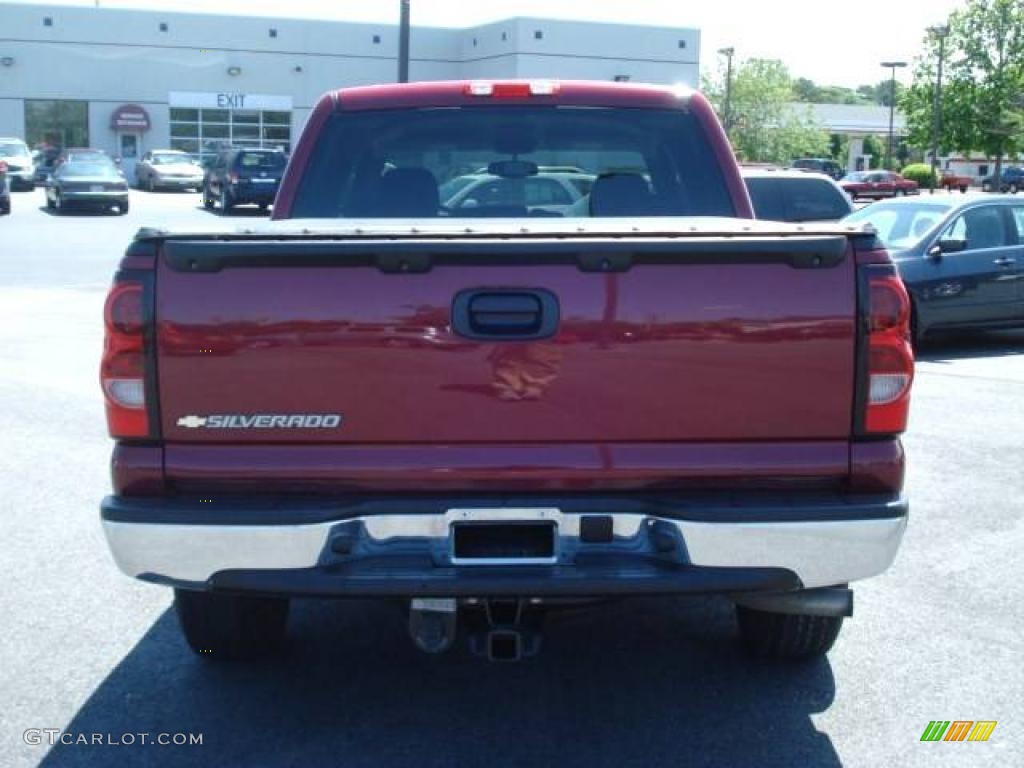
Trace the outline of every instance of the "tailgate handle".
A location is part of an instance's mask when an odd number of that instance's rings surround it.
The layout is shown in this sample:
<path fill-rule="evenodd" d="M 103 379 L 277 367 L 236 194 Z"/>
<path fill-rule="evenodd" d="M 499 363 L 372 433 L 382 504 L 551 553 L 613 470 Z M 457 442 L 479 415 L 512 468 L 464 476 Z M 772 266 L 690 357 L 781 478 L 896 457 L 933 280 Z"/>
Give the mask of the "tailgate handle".
<path fill-rule="evenodd" d="M 487 288 L 463 291 L 456 295 L 452 307 L 452 328 L 458 334 L 469 339 L 521 341 L 548 338 L 557 332 L 559 320 L 559 307 L 557 297 L 549 291 L 542 289 L 493 289 Z"/>

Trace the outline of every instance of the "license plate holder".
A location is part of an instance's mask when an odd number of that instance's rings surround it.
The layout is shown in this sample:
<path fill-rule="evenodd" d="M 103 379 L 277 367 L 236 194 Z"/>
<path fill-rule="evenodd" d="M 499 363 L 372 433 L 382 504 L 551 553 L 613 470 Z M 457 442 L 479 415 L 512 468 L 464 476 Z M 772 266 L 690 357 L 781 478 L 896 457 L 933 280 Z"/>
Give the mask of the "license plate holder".
<path fill-rule="evenodd" d="M 557 562 L 558 527 L 554 520 L 518 520 L 501 519 L 453 522 L 450 527 L 451 561 L 457 565 L 536 565 L 553 564 Z"/>

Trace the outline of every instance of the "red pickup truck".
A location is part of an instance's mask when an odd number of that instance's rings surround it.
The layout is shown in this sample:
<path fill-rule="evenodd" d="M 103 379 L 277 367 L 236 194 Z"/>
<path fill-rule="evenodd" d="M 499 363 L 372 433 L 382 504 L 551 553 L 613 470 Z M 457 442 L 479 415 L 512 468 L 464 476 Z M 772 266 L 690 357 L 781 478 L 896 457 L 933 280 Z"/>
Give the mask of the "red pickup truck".
<path fill-rule="evenodd" d="M 359 87 L 327 94 L 316 106 L 289 163 L 270 222 L 237 229 L 139 232 L 120 265 L 105 308 L 106 344 L 100 371 L 113 452 L 113 492 L 100 506 L 105 533 L 117 564 L 130 576 L 172 587 L 186 641 L 204 657 L 245 657 L 282 649 L 290 596 L 383 597 L 408 600 L 410 632 L 420 648 L 443 651 L 464 626 L 473 649 L 493 659 L 515 660 L 536 650 L 544 611 L 567 602 L 614 596 L 723 594 L 735 601 L 744 647 L 762 658 L 800 658 L 827 652 L 853 606 L 849 582 L 884 572 L 895 556 L 907 519 L 900 434 L 905 428 L 913 370 L 907 293 L 873 233 L 840 225 L 800 226 L 751 220 L 751 205 L 725 136 L 705 98 L 688 90 L 612 83 L 495 81 Z M 468 182 L 482 186 L 473 205 L 447 205 Z"/>

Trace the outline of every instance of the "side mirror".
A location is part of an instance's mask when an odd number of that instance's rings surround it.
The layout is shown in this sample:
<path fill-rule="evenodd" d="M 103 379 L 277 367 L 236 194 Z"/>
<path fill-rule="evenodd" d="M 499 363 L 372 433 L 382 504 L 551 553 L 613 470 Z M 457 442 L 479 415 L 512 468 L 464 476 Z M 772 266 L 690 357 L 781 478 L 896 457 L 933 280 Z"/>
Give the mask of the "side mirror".
<path fill-rule="evenodd" d="M 929 250 L 927 255 L 934 260 L 939 260 L 943 254 L 962 252 L 967 249 L 967 241 L 962 239 L 941 239 L 934 245 Z"/>

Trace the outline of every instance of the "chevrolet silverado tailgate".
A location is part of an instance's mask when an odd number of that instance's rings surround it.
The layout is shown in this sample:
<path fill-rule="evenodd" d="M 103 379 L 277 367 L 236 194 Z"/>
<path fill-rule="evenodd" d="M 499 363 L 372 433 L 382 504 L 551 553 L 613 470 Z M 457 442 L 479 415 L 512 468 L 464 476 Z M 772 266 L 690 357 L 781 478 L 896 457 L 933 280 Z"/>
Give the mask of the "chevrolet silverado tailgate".
<path fill-rule="evenodd" d="M 406 445 L 847 441 L 850 433 L 855 359 L 855 270 L 844 234 L 731 230 L 721 237 L 710 227 L 670 230 L 652 219 L 634 233 L 540 229 L 529 234 L 475 232 L 459 237 L 409 229 L 385 236 L 355 229 L 333 236 L 290 233 L 231 237 L 187 235 L 162 239 L 156 284 L 157 360 L 162 436 L 169 443 Z"/>

